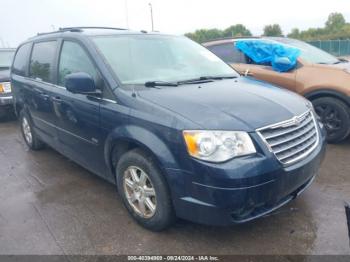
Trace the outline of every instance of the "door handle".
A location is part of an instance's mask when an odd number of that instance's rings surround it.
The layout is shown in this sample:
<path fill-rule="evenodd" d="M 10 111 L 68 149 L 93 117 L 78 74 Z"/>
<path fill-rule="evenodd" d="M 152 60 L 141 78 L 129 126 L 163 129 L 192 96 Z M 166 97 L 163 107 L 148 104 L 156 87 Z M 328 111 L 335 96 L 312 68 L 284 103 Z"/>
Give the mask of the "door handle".
<path fill-rule="evenodd" d="M 54 102 L 57 104 L 58 104 L 62 103 L 62 99 L 60 97 L 56 96 L 57 97 L 53 97 L 52 100 Z"/>
<path fill-rule="evenodd" d="M 38 95 L 45 100 L 47 100 L 51 97 L 50 96 L 44 93 L 42 93 Z"/>

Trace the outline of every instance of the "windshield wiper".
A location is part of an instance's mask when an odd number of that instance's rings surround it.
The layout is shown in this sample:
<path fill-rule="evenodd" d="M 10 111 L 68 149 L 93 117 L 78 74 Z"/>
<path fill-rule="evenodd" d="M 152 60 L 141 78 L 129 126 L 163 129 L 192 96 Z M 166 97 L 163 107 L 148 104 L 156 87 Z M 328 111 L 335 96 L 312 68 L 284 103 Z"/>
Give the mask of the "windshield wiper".
<path fill-rule="evenodd" d="M 180 81 L 177 82 L 177 84 L 195 84 L 200 83 L 211 82 L 215 80 L 232 79 L 237 78 L 237 76 L 202 76 L 198 78 L 197 78 Z"/>
<path fill-rule="evenodd" d="M 348 62 L 345 60 L 338 59 L 338 61 L 332 63 L 320 62 L 317 64 L 328 65 L 333 65 Z"/>
<path fill-rule="evenodd" d="M 338 61 L 333 63 L 334 64 L 346 63 L 350 62 L 349 61 L 345 59 L 339 58 Z"/>
<path fill-rule="evenodd" d="M 156 88 L 159 86 L 176 86 L 184 84 L 193 84 L 211 82 L 217 80 L 230 79 L 237 78 L 237 76 L 201 76 L 201 77 L 190 79 L 180 81 L 176 82 L 158 81 L 151 81 L 145 82 L 144 86 L 151 88 Z"/>
<path fill-rule="evenodd" d="M 179 84 L 170 82 L 162 81 L 148 81 L 143 84 L 147 87 L 152 88 L 157 88 L 157 86 L 179 86 L 177 85 Z"/>

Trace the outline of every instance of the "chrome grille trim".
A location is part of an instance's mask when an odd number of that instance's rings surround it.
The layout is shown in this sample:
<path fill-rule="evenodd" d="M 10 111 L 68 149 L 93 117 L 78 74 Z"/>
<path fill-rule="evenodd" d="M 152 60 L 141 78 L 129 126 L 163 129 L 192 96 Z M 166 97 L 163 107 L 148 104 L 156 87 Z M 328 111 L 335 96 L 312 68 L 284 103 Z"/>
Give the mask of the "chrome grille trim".
<path fill-rule="evenodd" d="M 288 142 L 297 138 L 299 134 L 297 134 L 284 140 L 275 142 L 275 143 L 269 145 L 272 147 L 278 146 L 280 144 Z M 306 129 L 305 134 L 311 132 L 309 131 L 313 131 L 314 134 L 315 132 L 313 125 L 312 125 Z"/>
<path fill-rule="evenodd" d="M 288 133 L 292 132 L 299 129 L 308 124 L 312 121 L 311 120 L 306 122 L 305 122 L 300 126 L 293 128 L 289 129 L 291 130 L 286 130 L 282 132 L 266 137 L 266 139 L 269 139 L 274 138 L 279 136 L 284 135 Z M 269 127 L 272 129 L 277 129 L 277 127 Z M 290 120 L 288 120 L 288 122 L 292 121 L 292 119 Z"/>
<path fill-rule="evenodd" d="M 291 119 L 257 129 L 256 132 L 269 149 L 283 165 L 289 165 L 301 160 L 306 157 L 311 153 L 312 153 L 319 143 L 319 133 L 315 116 L 313 112 L 310 110 L 302 114 Z"/>

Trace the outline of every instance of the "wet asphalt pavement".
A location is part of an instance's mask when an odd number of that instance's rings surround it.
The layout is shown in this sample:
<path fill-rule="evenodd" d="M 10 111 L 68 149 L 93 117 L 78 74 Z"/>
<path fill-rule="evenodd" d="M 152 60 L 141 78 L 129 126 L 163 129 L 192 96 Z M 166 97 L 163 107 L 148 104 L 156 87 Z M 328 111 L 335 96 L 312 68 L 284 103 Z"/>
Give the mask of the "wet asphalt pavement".
<path fill-rule="evenodd" d="M 159 233 L 150 232 L 135 224 L 125 210 L 113 186 L 49 148 L 38 152 L 29 151 L 25 145 L 15 121 L 0 122 L 0 254 L 189 254 L 350 254 L 348 230 L 344 206 L 346 201 L 350 203 L 350 139 L 340 145 L 330 145 L 320 173 L 311 187 L 296 200 L 269 216 L 247 224 L 229 227 L 211 227 L 180 221 L 169 230 Z"/>

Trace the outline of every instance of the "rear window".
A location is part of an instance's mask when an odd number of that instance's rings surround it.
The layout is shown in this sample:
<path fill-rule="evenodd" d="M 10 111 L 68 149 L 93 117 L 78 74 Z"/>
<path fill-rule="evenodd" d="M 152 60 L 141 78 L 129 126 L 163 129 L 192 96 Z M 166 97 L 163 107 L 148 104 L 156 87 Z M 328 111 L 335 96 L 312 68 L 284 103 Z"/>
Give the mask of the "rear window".
<path fill-rule="evenodd" d="M 56 51 L 56 41 L 50 41 L 46 42 L 34 43 L 31 59 L 30 66 L 30 77 L 36 79 L 41 80 L 47 82 L 52 82 L 53 78 L 53 70 Z"/>
<path fill-rule="evenodd" d="M 23 76 L 25 76 L 26 72 L 27 63 L 29 58 L 30 48 L 31 50 L 31 44 L 29 43 L 22 45 L 18 50 L 15 57 L 12 70 L 12 73 Z"/>

